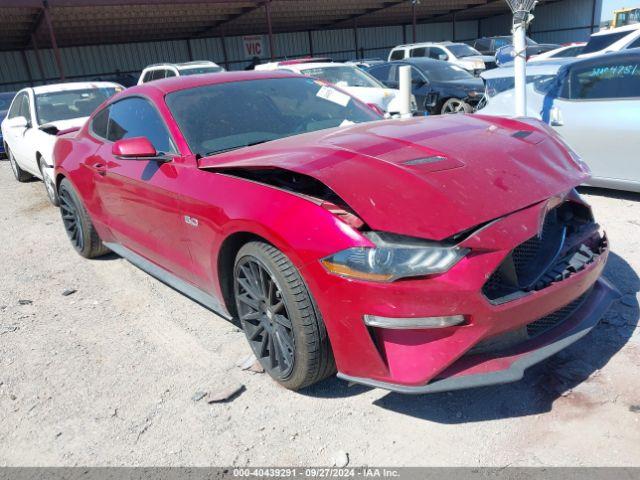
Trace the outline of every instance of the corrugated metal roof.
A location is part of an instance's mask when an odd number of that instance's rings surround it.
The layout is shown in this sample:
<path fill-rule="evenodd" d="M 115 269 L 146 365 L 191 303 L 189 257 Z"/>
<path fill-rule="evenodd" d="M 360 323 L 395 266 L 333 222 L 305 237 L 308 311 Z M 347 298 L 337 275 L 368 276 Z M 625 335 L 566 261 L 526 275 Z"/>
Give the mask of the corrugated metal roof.
<path fill-rule="evenodd" d="M 273 32 L 292 32 L 310 30 L 332 30 L 349 29 L 355 25 L 362 27 L 408 24 L 412 22 L 413 8 L 410 0 L 130 0 L 48 0 L 48 10 L 58 47 L 212 37 L 266 33 L 266 3 L 270 4 Z M 0 0 L 0 50 L 17 50 L 31 47 L 32 34 L 38 46 L 44 48 L 52 46 L 42 0 Z M 509 11 L 504 0 L 417 0 L 416 15 L 418 23 L 450 20 L 455 12 L 457 20 L 479 19 Z M 288 51 L 287 40 L 282 38 L 279 48 Z"/>

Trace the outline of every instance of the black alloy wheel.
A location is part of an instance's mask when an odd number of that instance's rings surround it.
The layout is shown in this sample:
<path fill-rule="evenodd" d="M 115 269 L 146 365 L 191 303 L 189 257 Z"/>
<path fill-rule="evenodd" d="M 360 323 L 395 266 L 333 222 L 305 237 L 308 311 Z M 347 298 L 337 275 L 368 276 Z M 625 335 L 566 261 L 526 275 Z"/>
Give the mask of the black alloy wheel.
<path fill-rule="evenodd" d="M 65 230 L 73 246 L 78 252 L 82 252 L 85 246 L 84 237 L 81 221 L 80 213 L 69 190 L 64 187 L 59 193 L 60 210 Z"/>
<path fill-rule="evenodd" d="M 294 359 L 295 341 L 293 331 L 293 327 L 281 289 L 269 271 L 257 258 L 245 257 L 236 265 L 235 292 L 239 316 L 251 347 L 258 359 L 271 376 L 277 379 L 287 379 L 294 367 Z"/>

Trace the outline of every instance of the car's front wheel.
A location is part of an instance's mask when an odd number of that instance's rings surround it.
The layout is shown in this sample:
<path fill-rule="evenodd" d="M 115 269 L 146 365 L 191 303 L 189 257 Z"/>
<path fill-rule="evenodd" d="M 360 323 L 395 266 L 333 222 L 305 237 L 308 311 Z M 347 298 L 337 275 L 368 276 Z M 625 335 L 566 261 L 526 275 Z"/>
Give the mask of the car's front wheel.
<path fill-rule="evenodd" d="M 91 220 L 78 195 L 69 181 L 65 178 L 60 183 L 58 190 L 58 196 L 60 204 L 60 211 L 64 227 L 71 242 L 77 252 L 82 256 L 86 258 L 92 258 L 104 255 L 109 252 L 108 248 L 104 246 Z"/>
<path fill-rule="evenodd" d="M 471 113 L 474 109 L 469 104 L 458 98 L 450 98 L 443 104 L 441 110 L 441 114 Z"/>
<path fill-rule="evenodd" d="M 46 163 L 43 158 L 40 158 L 38 162 L 46 192 L 50 202 L 55 206 L 59 206 L 59 200 L 54 181 L 51 174 L 51 169 L 47 167 Z"/>
<path fill-rule="evenodd" d="M 12 170 L 15 177 L 18 182 L 26 182 L 32 178 L 32 175 L 28 173 L 21 169 L 16 160 L 13 154 L 10 149 L 7 149 L 7 153 Z"/>
<path fill-rule="evenodd" d="M 237 312 L 246 336 L 254 353 L 262 366 L 274 379 L 287 388 L 296 390 L 320 381 L 335 372 L 335 365 L 324 323 L 303 279 L 288 257 L 271 245 L 263 242 L 249 242 L 241 248 L 236 258 L 234 270 L 234 292 Z"/>

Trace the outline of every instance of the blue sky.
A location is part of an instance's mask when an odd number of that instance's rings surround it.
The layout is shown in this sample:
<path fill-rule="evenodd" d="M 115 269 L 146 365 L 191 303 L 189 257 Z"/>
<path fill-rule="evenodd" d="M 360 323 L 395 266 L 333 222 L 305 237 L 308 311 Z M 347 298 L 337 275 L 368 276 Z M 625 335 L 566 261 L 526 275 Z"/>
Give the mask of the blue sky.
<path fill-rule="evenodd" d="M 640 7 L 640 3 L 639 0 L 603 0 L 602 7 L 602 16 L 601 21 L 609 20 L 612 19 L 613 14 L 613 10 L 625 7 Z"/>

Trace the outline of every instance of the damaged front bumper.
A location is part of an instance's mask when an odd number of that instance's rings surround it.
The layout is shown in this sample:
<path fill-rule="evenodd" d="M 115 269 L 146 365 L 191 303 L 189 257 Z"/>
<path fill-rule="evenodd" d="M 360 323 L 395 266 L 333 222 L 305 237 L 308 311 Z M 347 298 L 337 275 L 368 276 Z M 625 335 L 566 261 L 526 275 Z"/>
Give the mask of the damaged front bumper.
<path fill-rule="evenodd" d="M 590 292 L 570 314 L 561 320 L 561 325 L 541 336 L 520 344 L 516 347 L 495 353 L 478 353 L 464 356 L 432 381 L 425 385 L 416 386 L 397 384 L 356 377 L 338 373 L 338 377 L 348 381 L 407 394 L 422 394 L 456 390 L 514 382 L 523 378 L 525 370 L 559 352 L 584 336 L 595 327 L 612 302 L 621 295 L 606 279 L 600 278 Z"/>
<path fill-rule="evenodd" d="M 346 279 L 329 274 L 316 263 L 305 266 L 302 271 L 317 302 L 327 327 L 340 377 L 350 381 L 407 393 L 425 393 L 510 382 L 521 378 L 526 368 L 545 359 L 579 339 L 595 325 L 619 293 L 601 276 L 609 253 L 607 239 L 598 229 L 587 206 L 573 192 L 526 208 L 487 224 L 459 244 L 471 252 L 447 273 L 424 278 L 406 279 L 384 284 Z"/>

